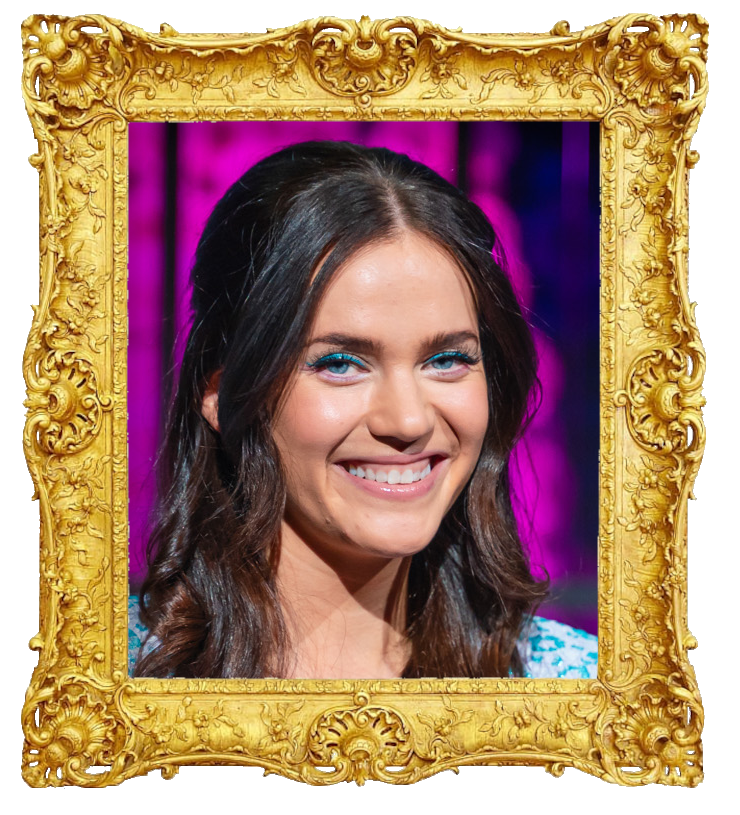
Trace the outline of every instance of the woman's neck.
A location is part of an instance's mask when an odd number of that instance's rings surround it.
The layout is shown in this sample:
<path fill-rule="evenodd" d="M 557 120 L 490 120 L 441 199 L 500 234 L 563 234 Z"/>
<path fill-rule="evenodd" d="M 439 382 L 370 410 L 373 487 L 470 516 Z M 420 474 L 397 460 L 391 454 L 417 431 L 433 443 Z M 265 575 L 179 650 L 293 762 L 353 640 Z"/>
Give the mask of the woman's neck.
<path fill-rule="evenodd" d="M 292 528 L 284 524 L 277 573 L 278 588 L 289 634 L 293 658 L 287 668 L 287 678 L 391 678 L 400 676 L 409 657 L 409 645 L 404 635 L 409 558 L 384 559 L 379 557 L 349 558 L 346 552 L 317 551 L 301 539 Z"/>

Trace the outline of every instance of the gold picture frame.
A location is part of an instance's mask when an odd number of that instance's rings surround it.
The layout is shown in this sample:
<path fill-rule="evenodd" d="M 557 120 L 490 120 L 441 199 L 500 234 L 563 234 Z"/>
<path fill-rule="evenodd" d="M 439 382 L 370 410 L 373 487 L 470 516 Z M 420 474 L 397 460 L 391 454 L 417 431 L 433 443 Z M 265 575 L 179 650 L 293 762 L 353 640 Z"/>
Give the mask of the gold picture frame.
<path fill-rule="evenodd" d="M 317 785 L 370 779 L 409 784 L 445 769 L 474 764 L 533 764 L 559 776 L 569 765 L 616 783 L 696 785 L 701 779 L 702 704 L 687 651 L 696 646 L 686 622 L 686 512 L 704 446 L 701 387 L 705 359 L 687 290 L 688 172 L 699 158 L 689 147 L 706 99 L 707 23 L 698 15 L 632 15 L 571 33 L 566 22 L 540 35 L 468 35 L 407 16 L 389 20 L 319 18 L 259 35 L 181 35 L 165 24 L 157 35 L 102 16 L 30 16 L 23 24 L 23 92 L 39 150 L 31 160 L 40 173 L 40 293 L 24 358 L 28 415 L 23 442 L 41 513 L 40 630 L 30 644 L 40 654 L 23 709 L 23 776 L 29 785 L 106 786 L 156 769 L 169 778 L 184 764 L 245 764 Z M 130 679 L 127 672 L 128 517 L 127 468 L 127 122 L 134 121 L 300 119 L 597 120 L 601 135 L 601 340 L 598 679 L 240 680 Z"/>

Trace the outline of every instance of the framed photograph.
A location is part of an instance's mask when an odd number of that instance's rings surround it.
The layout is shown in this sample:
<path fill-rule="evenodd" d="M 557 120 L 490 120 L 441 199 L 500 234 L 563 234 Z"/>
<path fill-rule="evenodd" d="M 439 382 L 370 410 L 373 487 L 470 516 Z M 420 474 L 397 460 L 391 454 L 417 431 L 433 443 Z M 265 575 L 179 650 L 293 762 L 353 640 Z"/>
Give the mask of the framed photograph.
<path fill-rule="evenodd" d="M 559 775 L 569 765 L 616 783 L 696 785 L 701 779 L 702 706 L 687 651 L 695 645 L 686 621 L 686 506 L 704 446 L 701 386 L 705 361 L 687 292 L 687 175 L 697 158 L 689 146 L 706 98 L 707 25 L 699 16 L 630 15 L 572 34 L 564 23 L 540 35 L 468 35 L 413 18 L 387 20 L 319 18 L 259 35 L 181 35 L 165 25 L 157 35 L 97 15 L 74 18 L 35 15 L 23 23 L 25 99 L 39 148 L 42 286 L 24 362 L 29 411 L 24 443 L 41 510 L 41 631 L 32 644 L 40 653 L 24 709 L 24 777 L 30 785 L 104 786 L 157 769 L 169 777 L 183 764 L 248 764 L 313 784 L 372 779 L 405 784 L 465 764 L 538 764 Z M 212 603 L 215 571 L 194 572 L 216 527 L 199 523 L 181 535 L 184 516 L 201 519 L 204 500 L 239 518 L 239 541 L 260 503 L 255 453 L 229 459 L 229 404 L 242 407 L 261 385 L 230 365 L 238 339 L 280 300 L 265 342 L 291 360 L 285 338 L 325 317 L 339 282 L 393 271 L 391 291 L 405 291 L 399 259 L 429 258 L 430 245 L 449 274 L 463 275 L 480 338 L 493 337 L 480 356 L 441 346 L 413 365 L 433 446 L 384 398 L 404 348 L 389 341 L 367 358 L 332 349 L 301 360 L 300 376 L 322 370 L 321 387 L 345 394 L 367 388 L 362 417 L 341 440 L 343 478 L 364 480 L 368 461 L 389 479 L 372 483 L 361 535 L 326 495 L 305 487 L 310 453 L 303 420 L 287 425 L 269 387 L 240 432 L 246 439 L 269 427 L 278 462 L 280 510 L 262 548 L 237 555 L 233 534 L 223 551 L 256 574 L 249 588 L 219 608 Z M 285 535 L 310 526 L 312 501 L 326 510 L 342 541 L 398 565 L 400 651 L 395 663 L 354 663 L 346 651 L 328 660 L 314 648 L 289 650 L 301 638 L 291 619 L 313 619 L 318 603 L 289 606 Z M 327 225 L 284 245 L 297 211 L 275 221 L 283 201 L 307 201 L 324 182 L 320 172 L 299 183 L 292 167 L 318 156 L 335 184 L 321 207 L 336 203 L 359 172 L 392 175 L 398 221 L 355 242 L 331 276 L 336 240 Z M 211 292 L 209 245 L 225 246 L 223 226 L 267 196 L 277 188 L 270 223 L 277 235 L 239 264 L 238 289 Z M 513 404 L 512 383 L 494 400 L 511 337 L 493 313 L 527 328 L 510 368 L 532 344 L 539 384 L 528 383 L 505 443 L 501 403 Z M 468 400 L 457 426 L 436 395 L 467 388 L 477 369 L 488 388 L 479 440 L 437 508 L 412 504 L 437 494 L 462 460 L 475 403 Z M 491 234 L 484 255 L 511 306 L 488 312 L 474 265 L 430 213 L 441 200 L 465 247 Z M 451 575 L 459 576 L 467 634 L 459 661 L 441 656 L 458 635 L 451 612 L 426 640 L 417 632 Z M 282 251 L 303 252 L 312 239 L 318 248 L 304 283 L 259 293 L 271 262 Z M 513 576 L 464 541 L 502 541 L 509 534 L 527 575 L 515 586 L 530 599 L 514 606 Z M 234 610 L 250 591 L 282 613 L 284 661 L 280 662 L 263 605 Z M 464 543 L 444 544 L 454 565 L 437 584 L 428 574 L 452 518 Z M 426 204 L 404 203 L 400 161 Z M 481 525 L 488 505 L 497 519 L 510 516 L 506 534 Z M 382 444 L 400 455 L 396 493 L 390 458 L 375 461 Z M 406 543 L 391 539 L 408 512 L 414 532 Z M 405 298 L 402 324 L 425 328 Z M 342 206 L 326 223 L 347 226 L 351 209 Z M 192 459 L 177 435 L 193 424 Z M 173 500 L 186 461 L 193 479 Z M 373 439 L 373 456 L 345 441 Z M 369 231 L 377 206 L 351 228 Z M 219 320 L 202 346 L 198 339 L 215 313 Z M 427 463 L 431 475 L 414 479 L 413 463 Z M 418 296 L 428 315 L 443 300 Z M 400 242 L 405 233 L 425 237 L 421 247 Z M 252 625 L 259 635 L 241 640 L 233 632 Z M 481 463 L 490 452 L 506 477 Z M 438 446 L 448 429 L 457 447 Z M 219 574 L 235 563 L 218 554 Z M 306 535 L 322 562 L 331 557 Z M 208 486 L 188 505 L 195 483 Z M 253 644 L 258 656 L 234 658 Z M 357 380 L 338 382 L 352 365 Z"/>
<path fill-rule="evenodd" d="M 130 594 L 137 597 L 146 574 L 146 550 L 156 503 L 156 458 L 167 421 L 168 395 L 172 392 L 192 320 L 190 273 L 201 233 L 211 211 L 230 185 L 252 166 L 277 151 L 312 141 L 345 141 L 370 148 L 379 147 L 404 154 L 434 170 L 467 193 L 494 225 L 501 264 L 505 264 L 536 340 L 540 398 L 513 462 L 518 521 L 534 569 L 549 576 L 551 589 L 538 614 L 597 634 L 598 447 L 599 443 L 599 131 L 597 122 L 313 121 L 230 122 L 129 124 L 129 369 L 137 373 L 128 380 Z"/>

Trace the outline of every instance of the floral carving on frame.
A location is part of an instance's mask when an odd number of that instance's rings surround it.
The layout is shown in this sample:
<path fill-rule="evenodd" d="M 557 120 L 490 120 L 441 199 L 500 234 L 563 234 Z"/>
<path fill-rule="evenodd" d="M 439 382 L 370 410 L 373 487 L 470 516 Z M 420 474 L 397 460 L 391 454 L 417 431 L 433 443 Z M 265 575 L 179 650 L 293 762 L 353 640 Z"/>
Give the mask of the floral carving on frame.
<path fill-rule="evenodd" d="M 39 151 L 30 158 L 40 177 L 40 291 L 24 359 L 28 412 L 24 444 L 40 508 L 41 627 L 30 643 L 40 656 L 24 703 L 23 775 L 30 785 L 106 786 L 157 769 L 170 778 L 183 763 L 251 765 L 314 785 L 373 779 L 406 784 L 463 764 L 532 764 L 558 775 L 571 766 L 614 783 L 696 785 L 701 779 L 702 704 L 687 653 L 697 645 L 687 626 L 686 509 L 704 446 L 701 389 L 705 360 L 688 293 L 688 172 L 699 160 L 690 143 L 706 100 L 707 23 L 696 14 L 656 16 L 631 14 L 572 33 L 564 21 L 542 35 L 469 35 L 410 17 L 376 21 L 318 18 L 258 35 L 185 35 L 164 24 L 156 35 L 104 16 L 30 16 L 23 24 L 23 93 Z M 601 127 L 601 333 L 599 565 L 599 674 L 597 680 L 459 679 L 389 680 L 130 680 L 127 667 L 127 123 L 136 121 L 245 120 L 491 120 L 594 120 Z"/>

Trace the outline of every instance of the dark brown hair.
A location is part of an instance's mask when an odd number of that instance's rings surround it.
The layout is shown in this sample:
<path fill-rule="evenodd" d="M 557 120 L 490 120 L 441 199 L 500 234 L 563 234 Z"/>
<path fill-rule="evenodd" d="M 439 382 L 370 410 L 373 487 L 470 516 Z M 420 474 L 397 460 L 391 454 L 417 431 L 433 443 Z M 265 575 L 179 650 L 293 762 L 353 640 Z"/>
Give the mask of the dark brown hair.
<path fill-rule="evenodd" d="M 218 202 L 200 239 L 191 278 L 193 319 L 160 460 L 160 497 L 155 529 L 149 543 L 150 568 L 141 593 L 141 617 L 149 632 L 149 652 L 137 662 L 137 676 L 238 677 L 282 676 L 289 661 L 290 644 L 276 589 L 274 565 L 286 495 L 285 483 L 270 427 L 275 407 L 301 357 L 316 309 L 330 277 L 359 249 L 406 229 L 418 232 L 446 249 L 466 273 L 477 301 L 480 339 L 489 393 L 489 423 L 476 471 L 428 546 L 413 557 L 409 571 L 406 632 L 412 651 L 403 676 L 504 676 L 523 672 L 517 642 L 522 626 L 546 593 L 546 584 L 533 579 L 511 509 L 509 456 L 528 418 L 537 382 L 534 343 L 509 281 L 492 255 L 497 236 L 484 214 L 458 190 L 423 164 L 388 150 L 338 142 L 306 142 L 271 155 L 247 171 Z M 204 393 L 218 370 L 218 434 L 200 414 Z"/>

